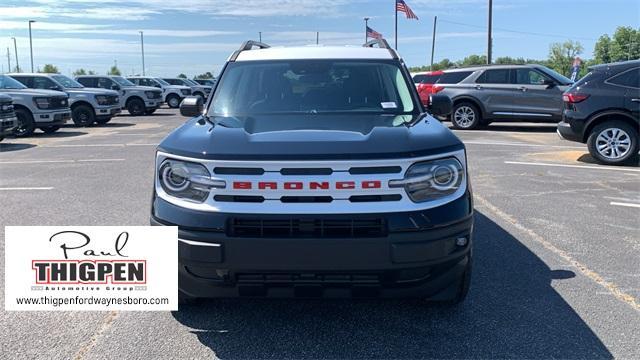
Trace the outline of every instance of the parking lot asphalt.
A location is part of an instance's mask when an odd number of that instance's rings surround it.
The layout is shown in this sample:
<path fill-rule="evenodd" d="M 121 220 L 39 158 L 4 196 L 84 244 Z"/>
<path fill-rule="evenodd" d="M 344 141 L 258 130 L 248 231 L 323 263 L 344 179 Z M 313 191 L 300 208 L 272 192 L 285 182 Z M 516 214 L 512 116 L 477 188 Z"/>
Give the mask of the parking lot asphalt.
<path fill-rule="evenodd" d="M 443 307 L 418 301 L 251 300 L 240 299 L 214 300 L 183 308 L 178 312 L 1 312 L 0 343 L 4 358 L 195 358 L 199 357 L 250 358 L 640 358 L 640 168 L 595 165 L 584 145 L 562 141 L 555 135 L 555 126 L 530 124 L 498 124 L 481 131 L 455 131 L 467 145 L 471 178 L 475 194 L 474 271 L 469 298 L 458 307 Z M 185 120 L 175 110 L 161 109 L 153 116 L 139 117 L 119 116 L 106 126 L 83 128 L 67 127 L 50 136 L 38 132 L 31 138 L 7 139 L 0 144 L 0 224 L 11 225 L 148 225 L 155 147 L 165 135 Z M 4 232 L 1 250 L 4 260 Z"/>

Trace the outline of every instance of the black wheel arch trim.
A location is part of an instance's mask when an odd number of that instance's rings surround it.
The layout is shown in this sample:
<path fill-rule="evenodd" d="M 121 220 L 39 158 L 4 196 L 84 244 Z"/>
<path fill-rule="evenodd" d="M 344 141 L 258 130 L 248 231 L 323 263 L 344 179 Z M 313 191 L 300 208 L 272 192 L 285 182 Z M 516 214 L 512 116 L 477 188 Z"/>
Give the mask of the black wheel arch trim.
<path fill-rule="evenodd" d="M 466 95 L 462 95 L 455 97 L 452 99 L 453 107 L 455 107 L 457 103 L 463 102 L 468 101 L 466 102 L 470 102 L 473 104 L 480 110 L 481 114 L 482 120 L 487 119 L 487 113 L 483 103 L 476 98 Z"/>
<path fill-rule="evenodd" d="M 583 142 L 585 142 L 593 128 L 599 124 L 608 120 L 603 120 L 603 118 L 613 116 L 619 117 L 619 120 L 627 122 L 632 126 L 633 126 L 637 129 L 640 123 L 640 119 L 634 118 L 632 114 L 628 111 L 624 109 L 607 109 L 595 113 L 590 116 L 585 124 L 584 130 L 582 136 Z"/>

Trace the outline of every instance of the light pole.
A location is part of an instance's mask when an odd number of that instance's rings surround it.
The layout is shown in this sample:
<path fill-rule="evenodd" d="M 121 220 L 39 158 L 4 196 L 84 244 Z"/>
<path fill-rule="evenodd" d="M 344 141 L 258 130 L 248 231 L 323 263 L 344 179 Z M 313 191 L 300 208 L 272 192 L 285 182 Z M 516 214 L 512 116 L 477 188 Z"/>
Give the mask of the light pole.
<path fill-rule="evenodd" d="M 145 65 L 144 48 L 144 44 L 143 31 L 138 31 L 140 32 L 141 46 L 142 64 L 142 75 L 145 76 Z"/>
<path fill-rule="evenodd" d="M 16 72 L 20 73 L 20 69 L 18 59 L 17 46 L 16 42 L 16 38 L 14 37 L 12 37 L 14 44 L 14 49 L 16 64 Z"/>
<path fill-rule="evenodd" d="M 368 41 L 368 22 L 370 18 L 369 17 L 365 17 L 364 19 L 365 23 L 365 43 L 369 42 Z"/>
<path fill-rule="evenodd" d="M 260 30 L 259 35 L 259 42 L 262 42 L 262 33 Z"/>
<path fill-rule="evenodd" d="M 488 32 L 487 47 L 488 45 L 487 52 L 487 64 L 491 64 L 492 62 L 492 0 L 489 0 L 488 7 Z"/>
<path fill-rule="evenodd" d="M 34 71 L 33 60 L 33 56 L 32 37 L 32 29 L 31 24 L 37 22 L 34 20 L 30 20 L 28 21 L 29 27 L 29 33 L 30 51 L 31 69 L 32 74 Z"/>

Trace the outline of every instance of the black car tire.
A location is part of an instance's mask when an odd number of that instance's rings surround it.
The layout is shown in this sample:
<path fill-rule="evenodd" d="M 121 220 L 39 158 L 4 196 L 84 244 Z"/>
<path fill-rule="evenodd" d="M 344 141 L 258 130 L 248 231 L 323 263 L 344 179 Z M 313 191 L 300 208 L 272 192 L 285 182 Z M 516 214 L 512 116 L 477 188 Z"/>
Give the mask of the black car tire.
<path fill-rule="evenodd" d="M 129 113 L 133 116 L 140 116 L 144 114 L 145 112 L 145 106 L 144 102 L 140 99 L 136 98 L 133 98 L 128 101 L 126 106 Z"/>
<path fill-rule="evenodd" d="M 146 111 L 145 109 L 145 114 L 147 115 L 151 115 L 157 110 L 155 109 L 147 109 Z"/>
<path fill-rule="evenodd" d="M 180 97 L 174 94 L 169 94 L 166 99 L 167 105 L 171 108 L 178 108 L 180 104 Z M 173 106 L 172 104 L 173 102 Z"/>
<path fill-rule="evenodd" d="M 97 124 L 102 125 L 106 124 L 113 118 L 100 118 L 102 119 L 97 119 L 96 122 Z"/>
<path fill-rule="evenodd" d="M 638 134 L 638 130 L 627 123 L 619 120 L 611 120 L 597 125 L 591 131 L 587 140 L 588 149 L 592 157 L 600 163 L 608 165 L 624 165 L 629 164 L 638 165 L 638 159 L 639 143 Z M 612 136 L 611 129 L 619 130 L 620 137 L 615 139 L 611 137 L 612 141 L 622 141 L 620 142 L 629 141 L 629 150 L 622 156 L 613 158 L 606 155 L 607 150 L 599 151 L 598 146 L 607 145 L 610 150 L 612 145 L 619 149 L 615 144 L 607 144 L 602 136 Z M 614 154 L 612 149 L 611 154 Z"/>
<path fill-rule="evenodd" d="M 460 102 L 453 107 L 451 115 L 450 114 L 452 125 L 457 129 L 468 130 L 475 129 L 482 125 L 482 121 L 481 114 L 478 108 L 473 104 L 469 102 Z"/>
<path fill-rule="evenodd" d="M 87 105 L 79 105 L 74 107 L 72 111 L 72 119 L 76 127 L 89 126 L 93 124 L 95 120 L 95 114 L 93 110 L 94 109 Z"/>
<path fill-rule="evenodd" d="M 190 296 L 183 292 L 179 290 L 178 291 L 178 304 L 181 305 L 193 305 L 197 303 L 198 299 Z"/>
<path fill-rule="evenodd" d="M 19 124 L 17 128 L 15 129 L 14 134 L 17 137 L 23 137 L 30 136 L 35 130 L 35 123 L 32 114 L 26 110 L 22 109 L 16 109 L 15 111 L 17 119 Z"/>
<path fill-rule="evenodd" d="M 40 129 L 46 134 L 50 134 L 54 133 L 60 129 L 60 126 L 51 126 L 47 127 L 44 127 Z"/>

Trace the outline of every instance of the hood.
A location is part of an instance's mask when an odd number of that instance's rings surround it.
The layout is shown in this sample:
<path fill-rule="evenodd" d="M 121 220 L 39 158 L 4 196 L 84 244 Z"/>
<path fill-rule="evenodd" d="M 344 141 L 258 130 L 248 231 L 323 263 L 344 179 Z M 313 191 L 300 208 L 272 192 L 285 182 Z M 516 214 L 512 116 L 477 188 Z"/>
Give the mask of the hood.
<path fill-rule="evenodd" d="M 10 95 L 14 94 L 18 95 L 29 96 L 60 96 L 69 97 L 66 93 L 58 91 L 50 90 L 36 89 L 32 89 L 26 88 L 28 89 L 0 89 L 0 92 Z"/>
<path fill-rule="evenodd" d="M 0 94 L 0 102 L 8 102 L 12 100 L 12 98 L 8 95 L 1 93 Z"/>
<path fill-rule="evenodd" d="M 184 89 L 191 90 L 191 88 L 186 86 L 180 85 L 169 85 L 164 87 L 167 89 L 174 89 L 179 90 Z"/>
<path fill-rule="evenodd" d="M 393 116 L 367 115 L 329 116 L 326 121 L 319 122 L 315 119 L 314 124 L 328 124 L 324 126 L 301 128 L 307 118 L 319 115 L 296 115 L 297 125 L 292 121 L 289 130 L 273 130 L 268 127 L 275 121 L 266 116 L 257 120 L 253 118 L 212 118 L 216 125 L 205 120 L 202 116 L 191 119 L 166 137 L 159 146 L 158 150 L 178 155 L 196 158 L 230 160 L 311 160 L 334 159 L 369 159 L 415 157 L 464 149 L 462 142 L 446 127 L 430 116 L 424 116 L 419 119 L 406 118 L 399 119 Z M 280 122 L 279 129 L 288 128 Z M 413 125 L 404 124 L 408 119 Z"/>
<path fill-rule="evenodd" d="M 116 96 L 118 95 L 117 91 L 100 88 L 65 88 L 65 92 L 71 95 L 72 94 L 81 94 L 106 95 L 111 95 Z"/>
<path fill-rule="evenodd" d="M 154 87 L 144 86 L 139 86 L 136 85 L 132 86 L 123 86 L 122 89 L 127 90 L 132 90 L 149 91 L 153 91 L 162 92 L 162 89 Z"/>

